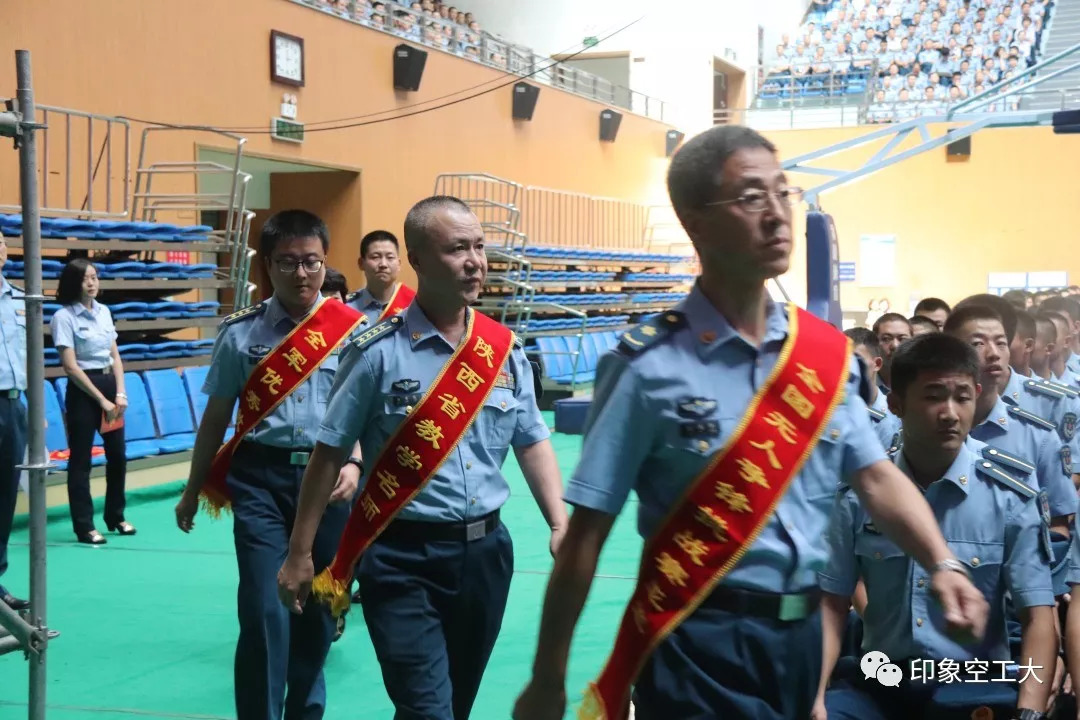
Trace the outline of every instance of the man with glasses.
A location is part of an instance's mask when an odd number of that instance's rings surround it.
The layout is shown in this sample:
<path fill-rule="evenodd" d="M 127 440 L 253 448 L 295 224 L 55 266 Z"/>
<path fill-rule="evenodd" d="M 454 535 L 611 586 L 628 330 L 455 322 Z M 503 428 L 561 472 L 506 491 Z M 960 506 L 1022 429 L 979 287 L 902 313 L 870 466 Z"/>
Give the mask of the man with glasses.
<path fill-rule="evenodd" d="M 277 600 L 276 574 L 288 550 L 302 476 L 322 420 L 338 365 L 338 352 L 362 324 L 363 314 L 338 302 L 327 302 L 321 294 L 330 235 L 322 220 L 303 210 L 286 210 L 269 218 L 261 229 L 259 250 L 274 292 L 269 299 L 225 317 L 220 328 L 203 390 L 209 397 L 197 434 L 188 483 L 175 511 L 177 526 L 190 533 L 200 499 L 212 514 L 231 508 L 239 576 L 238 605 L 240 631 L 235 658 L 235 698 L 237 720 L 319 718 L 326 708 L 322 667 L 336 627 L 327 609 L 313 602 L 293 616 Z M 312 551 L 318 568 L 329 565 L 343 530 L 362 469 L 358 444 L 338 471 L 331 501 L 321 519 Z M 222 446 L 235 407 L 235 434 Z"/>
<path fill-rule="evenodd" d="M 575 507 L 547 589 L 532 678 L 513 711 L 514 720 L 556 720 L 564 715 L 566 669 L 572 635 L 590 588 L 605 539 L 632 490 L 637 490 L 639 531 L 648 540 L 638 580 L 606 668 L 587 691 L 581 718 L 622 719 L 632 694 L 637 719 L 704 717 L 804 720 L 810 716 L 821 666 L 818 573 L 827 562 L 826 531 L 838 480 L 851 484 L 879 529 L 924 567 L 950 630 L 980 635 L 988 606 L 946 544 L 925 498 L 886 458 L 859 394 L 860 370 L 843 333 L 796 307 L 772 303 L 765 283 L 789 270 L 792 204 L 801 191 L 788 185 L 772 143 L 748 128 L 718 125 L 686 143 L 672 160 L 667 180 L 673 206 L 700 256 L 701 274 L 686 301 L 625 334 L 616 349 L 601 359 L 581 457 L 564 498 Z"/>

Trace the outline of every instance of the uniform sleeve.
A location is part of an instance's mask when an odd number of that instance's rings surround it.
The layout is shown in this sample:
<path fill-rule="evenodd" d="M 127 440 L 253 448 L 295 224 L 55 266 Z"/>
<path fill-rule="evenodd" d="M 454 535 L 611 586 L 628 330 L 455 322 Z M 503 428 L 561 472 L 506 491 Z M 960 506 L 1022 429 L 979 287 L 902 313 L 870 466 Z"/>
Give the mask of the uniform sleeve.
<path fill-rule="evenodd" d="M 228 399 L 234 399 L 239 396 L 247 379 L 243 367 L 243 360 L 236 342 L 236 331 L 230 326 L 226 325 L 221 327 L 213 349 L 209 369 L 202 388 L 203 394 Z"/>
<path fill-rule="evenodd" d="M 515 447 L 528 446 L 534 444 L 550 437 L 550 432 L 542 416 L 537 403 L 532 366 L 528 361 L 523 350 L 515 348 L 508 359 L 516 384 L 515 397 L 519 402 L 516 414 L 516 425 L 511 445 Z"/>
<path fill-rule="evenodd" d="M 866 404 L 859 395 L 859 387 L 861 375 L 861 368 L 853 356 L 850 362 L 851 367 L 842 406 L 850 417 L 851 431 L 846 433 L 842 472 L 844 480 L 850 480 L 855 473 L 871 465 L 886 460 L 886 454 L 872 424 Z"/>
<path fill-rule="evenodd" d="M 625 356 L 617 353 L 607 353 L 601 357 L 598 366 L 593 398 L 586 422 L 584 441 L 579 462 L 567 487 L 564 500 L 572 504 L 615 515 L 619 513 L 640 473 L 640 469 L 653 443 L 653 425 L 645 408 L 643 383 Z"/>
<path fill-rule="evenodd" d="M 1077 494 L 1071 478 L 1072 471 L 1071 466 L 1072 459 L 1071 448 L 1053 432 L 1047 432 L 1039 452 L 1037 463 L 1038 486 L 1047 491 L 1051 516 L 1056 517 L 1074 514 L 1077 508 Z"/>
<path fill-rule="evenodd" d="M 1003 560 L 1005 580 L 1015 606 L 1019 608 L 1048 605 L 1053 607 L 1054 601 L 1049 561 L 1042 545 L 1041 536 L 1046 530 L 1038 513 L 1038 500 L 1033 498 L 1023 502 L 1017 497 L 1006 520 L 1004 556 Z"/>
<path fill-rule="evenodd" d="M 65 347 L 74 349 L 74 324 L 72 315 L 65 307 L 55 313 L 50 322 L 51 333 L 54 347 L 58 348 Z"/>
<path fill-rule="evenodd" d="M 377 396 L 377 379 L 372 363 L 370 350 L 359 350 L 353 345 L 349 345 L 342 354 L 330 393 L 325 415 L 316 436 L 317 442 L 339 448 L 352 446 L 362 435 L 374 400 Z"/>
<path fill-rule="evenodd" d="M 852 499 L 846 491 L 841 491 L 836 494 L 827 534 L 828 558 L 825 568 L 819 572 L 820 589 L 828 593 L 848 597 L 854 594 L 858 578 L 858 571 L 854 549 L 856 500 Z"/>

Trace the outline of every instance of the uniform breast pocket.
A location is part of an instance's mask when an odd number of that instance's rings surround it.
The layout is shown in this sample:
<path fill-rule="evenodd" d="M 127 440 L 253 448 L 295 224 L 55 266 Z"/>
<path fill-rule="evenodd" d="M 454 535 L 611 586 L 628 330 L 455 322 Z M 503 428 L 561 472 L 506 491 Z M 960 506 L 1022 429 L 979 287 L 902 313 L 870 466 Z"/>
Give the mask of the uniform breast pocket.
<path fill-rule="evenodd" d="M 327 404 L 330 398 L 330 394 L 336 374 L 338 366 L 338 355 L 333 355 L 325 360 L 322 365 L 318 368 L 314 374 L 316 401 L 321 405 Z"/>
<path fill-rule="evenodd" d="M 22 345 L 25 345 L 26 339 L 26 319 L 25 315 L 16 314 L 15 319 L 15 342 Z"/>
<path fill-rule="evenodd" d="M 674 417 L 665 419 L 664 446 L 666 454 L 676 459 L 690 457 L 695 459 L 709 457 L 721 448 L 722 443 L 736 427 L 739 418 L 731 417 L 714 417 L 694 418 Z"/>
<path fill-rule="evenodd" d="M 835 495 L 839 484 L 843 479 L 843 458 L 846 429 L 843 423 L 834 422 L 826 426 L 819 439 L 814 451 L 801 470 L 801 481 L 808 500 L 812 502 L 819 501 L 830 502 Z"/>
<path fill-rule="evenodd" d="M 508 447 L 512 441 L 517 421 L 516 411 L 520 404 L 519 400 L 507 389 L 495 388 L 486 400 L 482 413 L 484 423 L 485 443 L 489 447 L 498 449 Z"/>
<path fill-rule="evenodd" d="M 386 394 L 384 398 L 381 415 L 379 421 L 384 435 L 391 436 L 405 421 L 414 408 L 413 404 L 407 401 L 411 399 L 400 395 Z"/>
<path fill-rule="evenodd" d="M 957 559 L 965 565 L 971 573 L 974 583 L 986 597 L 990 597 L 996 593 L 1001 584 L 1001 574 L 1004 557 L 1004 547 L 1002 543 L 972 541 L 956 541 L 949 539 L 947 543 Z"/>

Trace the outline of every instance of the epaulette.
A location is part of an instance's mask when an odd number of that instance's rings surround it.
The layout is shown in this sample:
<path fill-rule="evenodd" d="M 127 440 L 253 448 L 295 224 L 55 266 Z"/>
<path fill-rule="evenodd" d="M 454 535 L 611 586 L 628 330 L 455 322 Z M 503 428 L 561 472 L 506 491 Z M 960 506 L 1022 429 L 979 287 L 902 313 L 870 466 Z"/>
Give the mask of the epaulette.
<path fill-rule="evenodd" d="M 266 302 L 260 302 L 258 303 L 241 309 L 223 318 L 222 325 L 231 325 L 243 319 L 257 316 L 266 310 Z"/>
<path fill-rule="evenodd" d="M 901 444 L 901 440 L 900 433 L 898 432 L 893 435 L 890 441 L 889 446 L 886 450 L 886 454 L 891 458 L 898 454 Z"/>
<path fill-rule="evenodd" d="M 1041 381 L 1028 380 L 1023 383 L 1029 391 L 1058 399 L 1066 397 L 1065 393 Z"/>
<path fill-rule="evenodd" d="M 395 315 L 379 323 L 367 330 L 351 341 L 351 345 L 358 350 L 362 350 L 377 340 L 382 338 L 394 332 L 404 325 L 404 321 L 400 315 Z"/>
<path fill-rule="evenodd" d="M 1008 405 L 1007 412 L 1011 415 L 1018 417 L 1035 425 L 1052 431 L 1056 429 L 1055 424 L 1031 412 L 1014 405 Z"/>
<path fill-rule="evenodd" d="M 867 408 L 870 418 L 878 422 L 883 421 L 887 417 L 885 413 L 870 407 Z"/>
<path fill-rule="evenodd" d="M 359 297 L 363 290 L 357 290 L 350 293 L 346 295 L 345 300 L 345 304 L 347 304 Z"/>
<path fill-rule="evenodd" d="M 667 311 L 645 321 L 621 336 L 619 346 L 624 353 L 631 355 L 637 355 L 667 337 L 673 332 L 685 326 L 687 321 L 684 314 L 673 311 Z"/>
<path fill-rule="evenodd" d="M 1046 385 L 1052 388 L 1060 391 L 1072 398 L 1080 397 L 1080 392 L 1061 383 L 1047 380 L 1041 381 Z"/>
<path fill-rule="evenodd" d="M 995 465 L 994 463 L 986 460 L 976 462 L 976 471 L 1002 485 L 1016 492 L 1026 499 L 1034 498 L 1038 493 L 1032 488 Z"/>
<path fill-rule="evenodd" d="M 1035 466 L 1024 459 L 993 446 L 987 445 L 982 449 L 981 453 L 984 459 L 992 461 L 1005 466 L 1011 470 L 1022 472 L 1025 476 L 1035 472 Z"/>
<path fill-rule="evenodd" d="M 516 333 L 512 333 L 513 339 L 513 345 L 515 348 L 520 349 L 524 347 L 524 340 Z"/>

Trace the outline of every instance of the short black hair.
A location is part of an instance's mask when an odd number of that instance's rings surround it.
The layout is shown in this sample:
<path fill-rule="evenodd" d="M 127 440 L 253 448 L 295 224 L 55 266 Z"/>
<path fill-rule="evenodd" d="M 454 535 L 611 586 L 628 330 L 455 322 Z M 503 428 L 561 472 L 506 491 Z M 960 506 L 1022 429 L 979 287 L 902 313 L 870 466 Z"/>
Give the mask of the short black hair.
<path fill-rule="evenodd" d="M 59 277 L 56 297 L 59 304 L 67 306 L 79 302 L 82 295 L 82 285 L 88 268 L 93 265 L 87 258 L 75 258 L 66 263 L 61 272 Z"/>
<path fill-rule="evenodd" d="M 913 335 L 916 327 L 922 327 L 932 332 L 937 332 L 941 330 L 934 321 L 922 315 L 916 315 L 908 319 L 910 326 L 911 324 Z"/>
<path fill-rule="evenodd" d="M 266 220 L 260 232 L 259 251 L 264 258 L 268 258 L 280 242 L 307 237 L 317 237 L 321 242 L 324 253 L 329 250 L 329 231 L 323 220 L 314 214 L 305 210 L 293 209 L 278 212 Z"/>
<path fill-rule="evenodd" d="M 977 383 L 980 374 L 978 357 L 974 349 L 967 343 L 946 333 L 932 333 L 920 336 L 902 344 L 894 353 L 891 360 L 891 392 L 903 399 L 908 388 L 917 378 L 920 372 L 954 373 L 968 375 Z"/>
<path fill-rule="evenodd" d="M 400 247 L 397 237 L 391 232 L 384 230 L 376 230 L 366 234 L 362 239 L 360 245 L 360 256 L 365 258 L 370 246 L 377 242 L 391 242 L 399 251 Z"/>
<path fill-rule="evenodd" d="M 873 331 L 876 335 L 878 333 L 881 325 L 890 322 L 902 322 L 908 325 L 910 332 L 911 326 L 910 321 L 900 313 L 890 312 L 884 314 L 876 320 L 873 326 Z"/>
<path fill-rule="evenodd" d="M 340 293 L 344 296 L 347 296 L 349 292 L 347 280 L 344 274 L 333 268 L 326 266 L 324 281 L 320 290 L 324 294 L 333 294 Z"/>
<path fill-rule="evenodd" d="M 988 305 L 969 304 L 958 307 L 950 316 L 944 326 L 943 331 L 948 334 L 954 334 L 964 325 L 968 322 L 986 320 L 1000 322 L 1004 327 L 1004 322 L 1001 314 Z"/>
<path fill-rule="evenodd" d="M 681 146 L 671 161 L 667 175 L 667 187 L 672 206 L 680 220 L 685 221 L 687 212 L 699 210 L 714 199 L 722 177 L 722 169 L 728 159 L 738 150 L 763 148 L 776 155 L 776 146 L 755 130 L 740 125 L 717 125 L 695 136 Z"/>
<path fill-rule="evenodd" d="M 1050 313 L 1039 311 L 1034 314 L 1034 318 L 1036 323 L 1037 328 L 1044 330 L 1049 329 L 1049 342 L 1057 343 L 1057 328 Z"/>
<path fill-rule="evenodd" d="M 404 239 L 407 249 L 412 250 L 429 239 L 428 227 L 432 214 L 437 210 L 447 208 L 471 212 L 471 208 L 463 201 L 456 197 L 445 195 L 434 195 L 417 202 L 409 211 L 404 222 Z"/>
<path fill-rule="evenodd" d="M 954 306 L 954 312 L 968 305 L 976 305 L 988 307 L 996 312 L 1003 324 L 1007 339 L 1010 344 L 1015 336 L 1017 320 L 1015 307 L 1007 300 L 997 295 L 985 293 L 966 297 Z"/>
<path fill-rule="evenodd" d="M 1062 312 L 1067 314 L 1073 322 L 1080 322 L 1080 304 L 1075 299 L 1065 296 L 1056 295 L 1047 298 L 1040 305 L 1041 310 L 1052 312 Z"/>
<path fill-rule="evenodd" d="M 947 313 L 951 312 L 950 306 L 942 299 L 934 297 L 928 297 L 919 301 L 914 310 L 914 314 L 917 315 L 921 312 L 935 312 L 939 310 L 943 310 Z"/>
<path fill-rule="evenodd" d="M 1013 289 L 1006 292 L 1001 296 L 1019 310 L 1026 310 L 1028 301 L 1033 296 L 1028 291 L 1020 289 Z"/>
<path fill-rule="evenodd" d="M 1017 320 L 1017 326 L 1016 333 L 1017 337 L 1025 340 L 1030 339 L 1035 339 L 1036 331 L 1035 319 L 1032 314 L 1021 309 L 1016 312 Z"/>
<path fill-rule="evenodd" d="M 875 358 L 879 358 L 883 357 L 883 352 L 877 336 L 874 332 L 867 328 L 857 327 L 844 331 L 844 334 L 851 339 L 854 347 L 862 346 L 866 348 L 870 355 Z"/>

